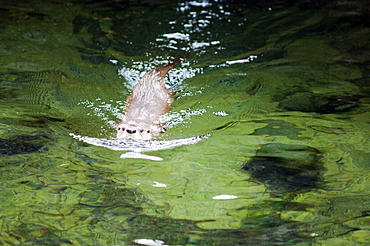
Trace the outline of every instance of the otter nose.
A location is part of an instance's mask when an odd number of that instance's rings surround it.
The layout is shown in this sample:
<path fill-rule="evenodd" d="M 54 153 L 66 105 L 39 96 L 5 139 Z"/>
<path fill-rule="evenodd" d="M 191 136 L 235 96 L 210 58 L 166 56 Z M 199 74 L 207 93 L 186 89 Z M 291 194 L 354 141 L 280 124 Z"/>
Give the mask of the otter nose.
<path fill-rule="evenodd" d="M 132 134 L 136 133 L 136 130 L 132 130 L 128 129 L 125 131 L 130 134 Z"/>

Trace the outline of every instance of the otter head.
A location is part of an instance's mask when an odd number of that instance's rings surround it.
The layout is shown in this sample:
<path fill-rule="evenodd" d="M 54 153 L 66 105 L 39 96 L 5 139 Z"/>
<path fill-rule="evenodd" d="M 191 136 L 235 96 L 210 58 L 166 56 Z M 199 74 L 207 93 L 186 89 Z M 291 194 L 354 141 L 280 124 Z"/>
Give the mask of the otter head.
<path fill-rule="evenodd" d="M 125 123 L 121 123 L 117 125 L 117 139 L 141 140 L 151 140 L 153 137 L 158 135 L 160 131 L 159 127 L 155 125 L 139 124 L 132 123 L 130 124 Z"/>

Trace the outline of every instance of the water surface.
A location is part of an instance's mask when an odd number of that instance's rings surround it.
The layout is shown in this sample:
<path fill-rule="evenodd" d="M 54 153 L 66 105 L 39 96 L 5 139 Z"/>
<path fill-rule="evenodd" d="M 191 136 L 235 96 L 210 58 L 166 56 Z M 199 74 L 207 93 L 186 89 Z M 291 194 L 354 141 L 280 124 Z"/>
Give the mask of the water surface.
<path fill-rule="evenodd" d="M 101 1 L 1 1 L 0 16 L 0 92 L 1 102 L 0 133 L 0 180 L 1 186 L 0 239 L 1 245 L 366 245 L 370 244 L 369 223 L 369 94 L 369 30 L 369 4 L 364 1 L 322 3 L 301 1 Z M 192 52 L 187 60 L 168 74 L 168 83 L 177 93 L 173 108 L 166 116 L 168 129 L 157 141 L 171 141 L 210 134 L 208 138 L 194 144 L 145 153 L 164 159 L 160 161 L 119 158 L 123 152 L 81 142 L 71 137 L 70 133 L 93 138 L 114 139 L 114 126 L 122 113 L 126 97 L 144 72 L 187 52 Z"/>

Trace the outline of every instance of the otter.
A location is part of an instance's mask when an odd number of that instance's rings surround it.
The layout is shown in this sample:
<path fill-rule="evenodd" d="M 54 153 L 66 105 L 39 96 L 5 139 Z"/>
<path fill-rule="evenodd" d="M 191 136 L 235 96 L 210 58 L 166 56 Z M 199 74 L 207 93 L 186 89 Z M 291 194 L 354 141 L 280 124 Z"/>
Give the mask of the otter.
<path fill-rule="evenodd" d="M 174 94 L 166 84 L 164 79 L 168 71 L 170 70 L 182 62 L 190 54 L 188 53 L 174 59 L 173 61 L 167 64 L 148 71 L 141 79 L 134 88 L 126 100 L 125 111 L 120 123 L 117 124 L 117 139 L 142 140 L 151 140 L 165 130 L 159 120 L 160 117 L 169 111 L 174 100 L 173 95 Z"/>

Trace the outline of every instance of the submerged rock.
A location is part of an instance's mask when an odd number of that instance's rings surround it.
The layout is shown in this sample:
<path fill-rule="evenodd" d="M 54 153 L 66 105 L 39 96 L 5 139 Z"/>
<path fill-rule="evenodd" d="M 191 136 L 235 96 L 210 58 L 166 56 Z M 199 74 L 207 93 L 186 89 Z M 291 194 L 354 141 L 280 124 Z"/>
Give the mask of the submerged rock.
<path fill-rule="evenodd" d="M 46 136 L 40 135 L 33 136 L 31 135 L 17 135 L 19 136 L 15 136 L 8 139 L 0 139 L 0 155 L 8 155 L 23 154 L 35 152 L 41 149 L 44 145 L 47 140 Z"/>
<path fill-rule="evenodd" d="M 327 114 L 334 113 L 338 113 L 349 112 L 359 107 L 359 101 L 362 97 L 359 95 L 346 95 L 326 96 L 322 94 L 317 94 L 306 92 L 301 92 L 288 96 L 280 102 L 279 107 L 280 107 L 286 110 L 292 111 L 313 112 Z"/>
<path fill-rule="evenodd" d="M 263 146 L 251 160 L 243 165 L 242 169 L 251 173 L 251 178 L 256 180 L 265 184 L 269 190 L 280 192 L 289 192 L 306 190 L 320 187 L 322 180 L 321 173 L 325 170 L 319 160 L 320 158 L 320 152 L 314 148 L 302 145 L 292 145 L 276 143 L 272 144 L 268 144 Z"/>

